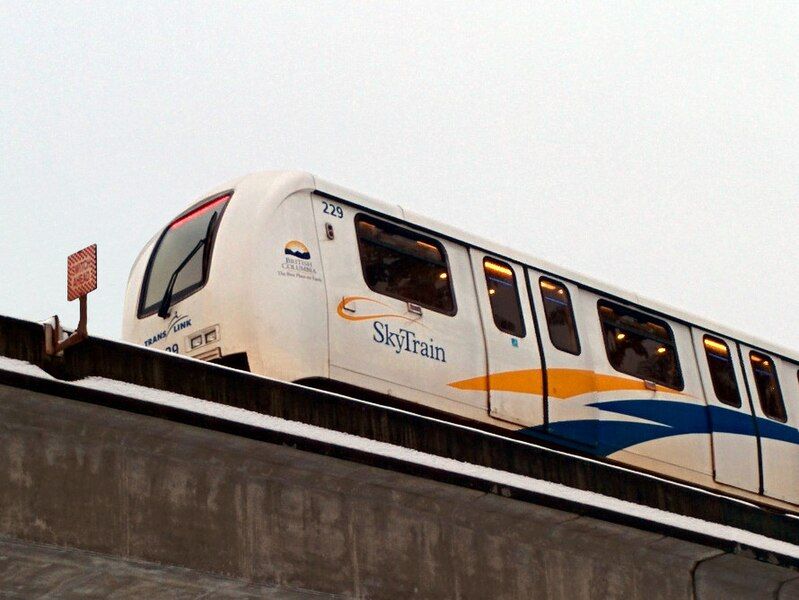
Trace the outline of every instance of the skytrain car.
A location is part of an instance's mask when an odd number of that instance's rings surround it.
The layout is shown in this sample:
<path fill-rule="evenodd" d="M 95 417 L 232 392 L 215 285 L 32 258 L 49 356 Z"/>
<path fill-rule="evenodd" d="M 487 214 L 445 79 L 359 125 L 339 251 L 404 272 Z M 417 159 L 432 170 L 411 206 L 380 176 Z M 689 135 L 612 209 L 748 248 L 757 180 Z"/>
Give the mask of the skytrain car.
<path fill-rule="evenodd" d="M 746 336 L 457 230 L 452 227 L 299 172 L 268 172 L 245 176 L 213 190 L 172 220 L 147 243 L 131 270 L 124 309 L 123 336 L 128 341 L 285 380 L 366 395 L 515 436 L 522 435 L 784 511 L 799 512 L 799 356 Z"/>

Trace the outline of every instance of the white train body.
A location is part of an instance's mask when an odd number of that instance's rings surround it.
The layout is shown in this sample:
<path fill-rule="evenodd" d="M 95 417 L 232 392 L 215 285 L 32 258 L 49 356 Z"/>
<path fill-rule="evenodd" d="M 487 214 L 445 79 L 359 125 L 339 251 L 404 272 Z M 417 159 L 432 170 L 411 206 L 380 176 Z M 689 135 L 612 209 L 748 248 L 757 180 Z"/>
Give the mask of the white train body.
<path fill-rule="evenodd" d="M 154 348 L 237 366 L 278 379 L 314 383 L 339 382 L 472 422 L 525 434 L 651 472 L 792 512 L 799 508 L 799 359 L 790 353 L 467 234 L 428 219 L 295 171 L 248 175 L 208 194 L 148 242 L 131 271 L 124 310 L 123 339 Z M 169 276 L 183 258 L 173 254 L 192 249 L 195 239 L 200 248 L 178 275 L 172 297 L 163 302 Z"/>

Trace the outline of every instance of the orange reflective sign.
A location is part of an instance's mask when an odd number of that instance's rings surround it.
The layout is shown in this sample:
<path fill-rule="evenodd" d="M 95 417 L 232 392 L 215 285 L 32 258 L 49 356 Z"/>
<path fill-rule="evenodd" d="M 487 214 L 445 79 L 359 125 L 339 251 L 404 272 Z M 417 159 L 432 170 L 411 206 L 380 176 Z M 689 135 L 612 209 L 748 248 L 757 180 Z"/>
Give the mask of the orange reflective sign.
<path fill-rule="evenodd" d="M 97 244 L 92 245 L 69 256 L 67 260 L 67 300 L 71 301 L 82 296 L 86 295 L 97 288 Z"/>

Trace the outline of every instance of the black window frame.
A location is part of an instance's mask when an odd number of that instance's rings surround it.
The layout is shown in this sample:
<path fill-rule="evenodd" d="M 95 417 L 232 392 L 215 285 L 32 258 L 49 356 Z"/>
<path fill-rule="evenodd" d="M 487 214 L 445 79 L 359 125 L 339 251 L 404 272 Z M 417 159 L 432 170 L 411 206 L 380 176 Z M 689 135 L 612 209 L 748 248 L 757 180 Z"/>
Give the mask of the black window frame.
<path fill-rule="evenodd" d="M 709 334 L 704 334 L 702 340 L 703 348 L 704 348 L 713 391 L 717 400 L 727 406 L 740 409 L 743 405 L 743 400 L 737 378 L 733 356 L 729 346 L 725 340 Z M 709 341 L 716 344 L 723 345 L 727 353 L 728 359 L 729 367 L 732 372 L 732 381 L 734 382 L 738 400 L 737 404 L 729 402 L 721 397 L 713 373 L 713 369 L 711 361 L 712 354 L 710 351 L 707 342 Z"/>
<path fill-rule="evenodd" d="M 458 310 L 457 300 L 452 279 L 452 272 L 444 244 L 438 239 L 417 232 L 404 226 L 361 212 L 355 215 L 353 222 L 355 233 L 358 256 L 363 280 L 370 290 L 378 294 L 407 303 L 414 304 L 440 314 L 453 317 L 457 314 Z M 439 307 L 433 306 L 415 299 L 403 297 L 397 294 L 393 294 L 386 291 L 374 289 L 370 284 L 366 274 L 363 256 L 361 252 L 361 238 L 358 232 L 358 223 L 365 221 L 377 227 L 389 230 L 410 239 L 434 246 L 440 252 L 447 275 L 447 283 L 452 301 L 452 309 L 448 311 L 443 310 Z M 374 243 L 368 241 L 365 243 Z"/>
<path fill-rule="evenodd" d="M 207 245 L 207 250 L 203 250 L 207 258 L 203 268 L 202 279 L 197 283 L 174 294 L 172 298 L 172 304 L 182 301 L 199 291 L 207 285 L 213 256 L 213 251 L 218 230 L 223 216 L 234 195 L 234 189 L 215 194 L 195 203 L 169 222 L 160 234 L 150 254 L 139 292 L 139 300 L 137 304 L 137 318 L 143 319 L 157 313 L 160 301 L 149 307 L 144 306 L 149 285 L 151 272 L 159 249 L 163 241 L 173 225 L 193 212 L 225 196 L 229 196 L 221 210 L 212 229 Z"/>
<path fill-rule="evenodd" d="M 538 284 L 542 302 L 542 309 L 544 313 L 544 318 L 547 324 L 547 329 L 550 342 L 554 348 L 560 351 L 577 356 L 581 355 L 582 350 L 578 325 L 574 311 L 574 307 L 569 289 L 564 283 L 553 278 L 541 275 L 539 278 Z M 544 295 L 542 282 L 562 288 L 565 292 L 568 308 L 570 312 L 571 320 L 574 326 L 574 339 L 576 343 L 576 352 L 569 349 L 558 346 L 553 339 L 552 334 L 549 316 L 546 308 L 546 304 L 548 300 Z"/>
<path fill-rule="evenodd" d="M 489 296 L 489 306 L 492 314 L 492 318 L 497 329 L 506 334 L 521 339 L 525 338 L 527 333 L 526 328 L 519 290 L 519 286 L 515 271 L 509 263 L 489 256 L 484 256 L 483 261 L 483 272 L 486 284 L 486 289 Z M 497 316 L 492 298 L 489 289 L 488 277 L 486 267 L 487 261 L 499 267 L 507 268 L 511 273 L 515 293 L 516 303 L 516 307 L 518 310 L 518 321 L 521 327 L 521 333 L 504 329 L 497 320 Z"/>
<path fill-rule="evenodd" d="M 679 392 L 685 390 L 685 379 L 682 372 L 681 363 L 677 349 L 677 345 L 672 327 L 668 322 L 637 309 L 604 299 L 600 299 L 597 303 L 598 316 L 601 329 L 603 345 L 605 347 L 608 364 L 616 371 L 634 377 L 643 381 L 648 381 L 669 389 Z M 669 339 L 665 340 L 655 336 L 648 336 L 642 331 L 632 328 L 626 327 L 622 324 L 611 323 L 611 326 L 621 329 L 626 329 L 631 333 L 669 345 L 673 349 L 676 371 L 680 386 L 675 386 L 670 382 L 666 382 L 649 377 L 642 377 L 637 373 L 633 373 L 619 369 L 613 364 L 607 342 L 606 320 L 602 315 L 601 309 L 604 305 L 609 308 L 617 314 L 621 313 L 639 320 L 648 321 L 663 328 L 668 333 Z"/>
<path fill-rule="evenodd" d="M 771 355 L 756 350 L 750 349 L 749 354 L 749 363 L 759 404 L 762 412 L 765 417 L 771 420 L 782 423 L 787 423 L 788 419 L 787 409 L 784 396 L 781 390 L 777 365 Z M 768 361 L 772 367 L 771 371 L 782 410 L 783 419 L 768 413 L 764 405 L 758 382 L 753 359 L 754 355 L 763 360 Z"/>

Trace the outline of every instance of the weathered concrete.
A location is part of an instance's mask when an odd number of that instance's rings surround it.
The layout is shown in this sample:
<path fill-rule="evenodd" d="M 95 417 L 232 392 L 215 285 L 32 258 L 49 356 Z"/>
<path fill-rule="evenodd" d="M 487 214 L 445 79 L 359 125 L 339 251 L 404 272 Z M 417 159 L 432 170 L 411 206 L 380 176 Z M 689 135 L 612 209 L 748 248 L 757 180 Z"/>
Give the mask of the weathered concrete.
<path fill-rule="evenodd" d="M 224 598 L 238 600 L 335 600 L 338 596 L 271 586 L 253 585 L 245 581 L 222 577 L 187 569 L 121 559 L 85 551 L 27 542 L 0 536 L 0 594 L 3 598 L 24 600 L 52 598 L 89 600 L 93 599 L 138 600 L 145 598 L 168 598 L 191 600 L 208 600 L 212 598 Z"/>
<path fill-rule="evenodd" d="M 761 562 L 749 560 L 743 557 L 731 555 L 723 555 L 714 557 L 699 564 L 695 572 L 697 600 L 774 600 L 782 588 L 781 598 L 791 598 L 790 591 L 785 584 L 799 578 L 799 573 Z"/>
<path fill-rule="evenodd" d="M 535 446 L 508 439 L 506 430 L 498 437 L 450 423 L 451 414 L 439 420 L 426 418 L 412 413 L 421 409 L 417 404 L 405 411 L 398 411 L 379 404 L 392 399 L 381 398 L 375 405 L 286 383 L 218 367 L 179 356 L 102 339 L 90 338 L 67 350 L 64 358 L 43 357 L 43 335 L 41 325 L 0 316 L 0 355 L 23 360 L 40 366 L 62 380 L 76 380 L 91 376 L 98 376 L 190 396 L 342 432 L 468 463 L 510 472 L 597 493 L 670 512 L 739 528 L 799 545 L 799 521 L 712 493 L 594 461 L 582 460 L 574 455 L 544 448 L 546 441 L 537 439 Z M 175 412 L 161 407 L 145 407 L 131 399 L 117 398 L 115 406 L 175 420 Z M 374 464 L 374 456 L 358 456 L 353 451 L 344 456 L 336 449 L 337 457 Z M 31 388 L 50 393 L 63 394 L 62 382 L 49 382 L 53 385 Z M 530 493 L 510 487 L 505 492 L 518 499 L 529 500 Z M 319 452 L 318 445 L 295 439 L 297 446 Z M 646 527 L 646 523 L 635 523 L 635 518 L 626 518 L 619 524 Z M 611 521 L 615 515 L 594 513 L 590 515 Z M 0 383 L 17 384 L 0 372 Z M 231 430 L 227 432 L 246 436 L 252 433 Z M 536 501 L 545 505 L 549 498 L 540 496 Z M 398 471 L 403 466 L 395 463 L 389 467 Z M 91 399 L 102 406 L 105 399 Z M 583 511 L 586 507 L 573 507 L 569 510 Z M 555 508 L 563 508 L 563 502 L 557 502 Z"/>
<path fill-rule="evenodd" d="M 799 577 L 785 582 L 780 589 L 778 595 L 778 600 L 799 600 Z"/>
<path fill-rule="evenodd" d="M 497 495 L 172 421 L 0 385 L 0 534 L 22 540 L 97 552 L 126 561 L 147 561 L 244 582 L 360 598 L 601 598 L 691 599 L 726 588 L 742 589 L 718 560 L 722 550 Z M 736 555 L 733 569 L 760 571 L 761 562 Z M 782 583 L 797 575 L 795 570 L 773 566 Z M 225 591 L 214 592 L 215 578 L 206 590 L 224 598 Z"/>

